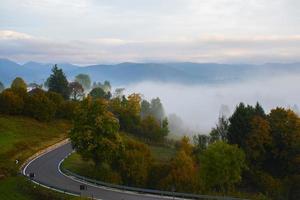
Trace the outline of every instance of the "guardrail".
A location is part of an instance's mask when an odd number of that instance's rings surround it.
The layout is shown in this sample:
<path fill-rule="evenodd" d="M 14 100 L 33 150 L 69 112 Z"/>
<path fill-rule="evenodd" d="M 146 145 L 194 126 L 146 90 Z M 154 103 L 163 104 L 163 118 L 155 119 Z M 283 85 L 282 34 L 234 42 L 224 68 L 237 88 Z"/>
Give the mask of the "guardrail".
<path fill-rule="evenodd" d="M 66 176 L 70 176 L 81 181 L 94 184 L 94 185 L 107 187 L 109 188 L 113 188 L 125 191 L 130 191 L 139 193 L 144 194 L 150 194 L 162 196 L 176 197 L 179 198 L 197 199 L 204 200 L 248 200 L 246 199 L 236 198 L 232 197 L 222 196 L 199 195 L 195 194 L 181 193 L 177 192 L 163 191 L 151 189 L 146 189 L 142 188 L 132 187 L 120 185 L 108 183 L 96 180 L 81 176 L 66 169 L 62 168 L 60 168 L 61 172 L 65 174 Z"/>

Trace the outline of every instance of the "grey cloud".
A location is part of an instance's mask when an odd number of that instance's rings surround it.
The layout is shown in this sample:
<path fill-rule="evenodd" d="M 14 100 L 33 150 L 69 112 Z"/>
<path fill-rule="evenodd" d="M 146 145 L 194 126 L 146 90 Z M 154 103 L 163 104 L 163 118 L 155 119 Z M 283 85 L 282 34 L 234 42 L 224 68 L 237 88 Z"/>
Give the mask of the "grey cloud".
<path fill-rule="evenodd" d="M 196 39 L 158 40 L 127 40 L 112 38 L 104 38 L 81 40 L 59 41 L 36 37 L 25 34 L 12 31 L 0 31 L 0 56 L 5 57 L 12 58 L 22 62 L 30 60 L 35 60 L 45 62 L 50 62 L 54 61 L 78 63 L 84 64 L 89 63 L 100 63 L 134 61 L 182 61 L 205 62 L 249 62 L 253 63 L 270 62 L 294 62 L 299 61 L 300 43 L 300 36 L 282 36 L 246 37 L 236 38 L 220 36 L 210 37 L 204 37 Z M 10 33 L 9 38 L 6 33 Z"/>

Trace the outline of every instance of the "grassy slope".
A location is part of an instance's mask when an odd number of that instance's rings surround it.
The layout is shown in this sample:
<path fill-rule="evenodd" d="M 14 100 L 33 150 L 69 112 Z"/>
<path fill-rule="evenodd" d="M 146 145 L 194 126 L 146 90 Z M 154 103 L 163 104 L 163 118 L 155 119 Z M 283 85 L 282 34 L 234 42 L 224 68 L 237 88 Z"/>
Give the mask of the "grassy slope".
<path fill-rule="evenodd" d="M 41 191 L 47 195 L 53 193 L 35 186 L 27 181 L 24 177 L 13 175 L 17 173 L 19 167 L 25 160 L 36 152 L 66 138 L 67 136 L 67 131 L 70 127 L 70 124 L 65 121 L 60 120 L 47 123 L 42 123 L 30 118 L 0 115 L 0 176 L 6 175 L 8 177 L 0 179 L 0 199 L 8 199 L 6 200 L 14 199 L 21 200 L 38 199 L 30 191 L 28 194 L 28 190 L 34 188 L 37 190 Z M 15 159 L 21 160 L 17 166 L 15 163 Z M 11 172 L 8 175 L 7 171 Z M 20 188 L 26 189 L 25 191 Z"/>

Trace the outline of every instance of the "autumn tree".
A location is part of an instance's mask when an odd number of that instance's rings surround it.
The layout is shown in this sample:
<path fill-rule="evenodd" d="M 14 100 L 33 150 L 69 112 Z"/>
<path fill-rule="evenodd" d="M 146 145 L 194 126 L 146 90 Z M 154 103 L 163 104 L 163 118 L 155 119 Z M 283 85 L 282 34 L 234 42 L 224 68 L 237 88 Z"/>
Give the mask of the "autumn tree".
<path fill-rule="evenodd" d="M 272 110 L 268 116 L 268 118 L 270 125 L 271 133 L 273 137 L 272 150 L 272 156 L 267 162 L 266 170 L 270 172 L 273 176 L 282 178 L 291 175 L 300 174 L 300 127 L 300 120 L 298 116 L 294 112 L 290 110 L 286 110 L 282 108 L 277 108 Z"/>
<path fill-rule="evenodd" d="M 120 160 L 119 166 L 123 182 L 127 185 L 134 186 L 139 186 L 139 187 L 143 186 L 145 187 L 147 183 L 148 179 L 149 171 L 151 167 L 152 159 L 151 153 L 149 149 L 146 144 L 130 139 L 127 138 L 124 142 L 124 151 Z"/>
<path fill-rule="evenodd" d="M 182 151 L 181 150 L 185 152 L 187 155 L 191 155 L 193 151 L 193 145 L 192 145 L 189 137 L 187 136 L 183 136 L 180 141 L 179 141 L 177 146 L 178 150 L 178 151 Z"/>
<path fill-rule="evenodd" d="M 47 82 L 48 91 L 55 92 L 61 94 L 64 98 L 65 99 L 69 99 L 70 93 L 68 81 L 65 75 L 62 70 L 57 67 L 57 65 L 53 65 L 55 66 L 52 69 L 52 73 L 46 82 Z"/>
<path fill-rule="evenodd" d="M 11 85 L 11 89 L 14 90 L 16 90 L 21 89 L 26 91 L 27 89 L 27 85 L 23 79 L 19 77 L 18 77 L 14 79 Z"/>
<path fill-rule="evenodd" d="M 172 191 L 173 188 L 176 192 L 195 192 L 197 188 L 197 168 L 196 168 L 194 163 L 192 157 L 185 152 L 186 151 L 182 149 L 177 153 L 175 157 L 171 160 L 170 164 L 170 168 L 168 173 L 166 177 L 161 180 L 160 184 L 160 188 L 171 191 Z"/>
<path fill-rule="evenodd" d="M 115 98 L 110 101 L 110 107 L 112 111 L 117 117 L 119 119 L 121 130 L 133 133 L 138 133 L 139 129 L 138 125 L 140 124 L 140 106 L 141 98 L 139 94 L 132 94 L 127 97 L 127 99 L 124 95 L 122 98 Z"/>
<path fill-rule="evenodd" d="M 235 184 L 241 181 L 241 175 L 242 171 L 245 167 L 245 156 L 244 152 L 235 145 L 232 145 L 219 141 L 208 146 L 208 147 L 200 156 L 200 176 L 208 190 L 221 192 L 225 193 L 234 189 Z"/>
<path fill-rule="evenodd" d="M 24 103 L 23 98 L 16 94 L 10 89 L 7 89 L 0 93 L 0 113 L 7 114 L 21 114 L 23 110 Z"/>
<path fill-rule="evenodd" d="M 38 120 L 43 121 L 48 121 L 54 118 L 56 110 L 56 107 L 54 103 L 47 97 L 46 92 L 38 88 L 37 88 L 32 91 L 31 92 L 25 100 L 24 113 Z"/>
<path fill-rule="evenodd" d="M 78 74 L 75 78 L 75 82 L 77 82 L 81 84 L 84 89 L 85 90 L 89 90 L 91 87 L 91 80 L 89 75 L 87 74 Z"/>
<path fill-rule="evenodd" d="M 70 137 L 72 145 L 81 156 L 86 159 L 92 159 L 97 167 L 101 165 L 101 164 L 106 163 L 109 165 L 120 155 L 119 151 L 122 146 L 121 144 L 122 142 L 120 136 L 118 135 L 119 125 L 118 119 L 112 113 L 108 111 L 108 106 L 107 102 L 102 100 L 98 100 L 92 101 L 91 98 L 85 98 L 82 102 L 75 115 L 74 122 L 74 126 L 70 133 Z"/>
<path fill-rule="evenodd" d="M 80 102 L 76 101 L 63 101 L 62 104 L 60 104 L 57 110 L 56 115 L 59 119 L 60 118 L 71 120 L 73 119 L 77 110 L 79 106 Z"/>
<path fill-rule="evenodd" d="M 59 94 L 55 92 L 48 91 L 47 93 L 46 91 L 46 95 L 50 101 L 51 100 L 57 107 L 61 107 L 60 106 L 64 101 L 63 97 Z"/>
<path fill-rule="evenodd" d="M 139 136 L 140 136 L 147 139 L 151 141 L 155 141 L 157 142 L 162 141 L 163 137 L 163 136 L 161 133 L 161 129 L 160 125 L 156 119 L 152 116 L 145 117 L 147 118 L 142 119 L 141 124 L 141 128 Z"/>
<path fill-rule="evenodd" d="M 84 89 L 82 85 L 78 82 L 74 81 L 76 82 L 73 82 L 69 83 L 69 88 L 71 99 L 76 100 L 74 101 L 82 99 L 84 96 Z"/>
<path fill-rule="evenodd" d="M 27 85 L 23 79 L 19 77 L 18 77 L 14 79 L 11 85 L 11 90 L 17 95 L 21 98 L 24 99 L 26 97 L 27 93 Z"/>
<path fill-rule="evenodd" d="M 261 168 L 263 163 L 268 156 L 269 152 L 272 144 L 272 135 L 271 135 L 269 122 L 265 119 L 259 116 L 257 116 L 252 119 L 250 123 L 251 127 L 251 131 L 250 132 L 247 136 L 245 144 L 245 151 L 247 159 L 252 166 L 258 169 Z"/>

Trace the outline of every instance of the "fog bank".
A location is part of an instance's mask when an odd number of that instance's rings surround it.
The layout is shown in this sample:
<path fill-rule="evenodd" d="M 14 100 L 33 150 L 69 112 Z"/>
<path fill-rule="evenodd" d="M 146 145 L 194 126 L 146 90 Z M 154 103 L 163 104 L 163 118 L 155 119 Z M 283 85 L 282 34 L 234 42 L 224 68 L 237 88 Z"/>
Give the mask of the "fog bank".
<path fill-rule="evenodd" d="M 289 75 L 270 77 L 263 79 L 255 79 L 248 81 L 214 85 L 186 85 L 165 83 L 153 82 L 142 82 L 137 84 L 125 86 L 126 90 L 126 93 L 141 93 L 145 99 L 149 100 L 152 98 L 159 97 L 163 104 L 167 115 L 173 113 L 174 113 L 183 119 L 184 123 L 191 129 L 198 132 L 206 133 L 214 126 L 217 121 L 221 107 L 228 106 L 230 112 L 233 112 L 236 105 L 241 102 L 254 105 L 258 101 L 268 113 L 270 109 L 278 106 L 280 107 L 293 108 L 300 103 L 300 74 L 295 75 Z M 184 134 L 191 134 L 189 133 L 181 133 Z"/>

